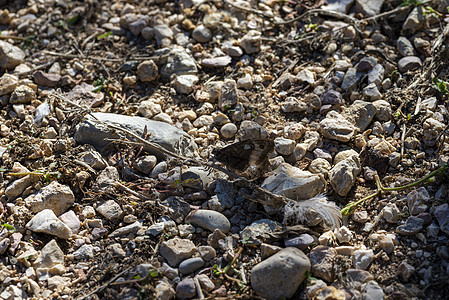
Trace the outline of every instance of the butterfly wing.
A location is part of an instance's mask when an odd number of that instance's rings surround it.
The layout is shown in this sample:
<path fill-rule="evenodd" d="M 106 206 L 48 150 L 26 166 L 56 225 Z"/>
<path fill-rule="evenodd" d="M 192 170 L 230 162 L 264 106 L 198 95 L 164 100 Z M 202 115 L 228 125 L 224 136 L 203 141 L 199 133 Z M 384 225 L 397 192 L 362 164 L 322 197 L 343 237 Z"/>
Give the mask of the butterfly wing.
<path fill-rule="evenodd" d="M 259 177 L 261 168 L 265 168 L 268 161 L 268 154 L 274 149 L 274 145 L 273 141 L 266 139 L 251 139 L 253 140 L 248 140 L 237 142 L 220 149 L 215 150 L 214 153 L 216 159 L 224 164 L 233 171 L 245 175 L 245 173 L 251 177 Z"/>

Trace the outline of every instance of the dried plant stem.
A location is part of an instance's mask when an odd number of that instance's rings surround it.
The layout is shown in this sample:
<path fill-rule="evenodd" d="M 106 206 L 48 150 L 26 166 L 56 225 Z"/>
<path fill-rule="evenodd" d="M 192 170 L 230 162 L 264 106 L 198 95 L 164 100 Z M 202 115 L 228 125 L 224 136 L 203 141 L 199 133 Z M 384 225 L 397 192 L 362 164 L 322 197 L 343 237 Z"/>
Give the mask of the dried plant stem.
<path fill-rule="evenodd" d="M 399 191 L 414 187 L 426 182 L 433 178 L 433 177 L 442 175 L 446 172 L 448 168 L 448 164 L 443 164 L 441 167 L 431 172 L 427 175 L 420 179 L 416 181 L 403 186 L 387 188 L 382 186 L 379 176 L 375 174 L 375 180 L 377 188 L 376 192 L 370 195 L 355 202 L 348 203 L 341 211 L 342 215 L 350 215 L 357 209 L 359 205 L 363 204 L 367 200 L 373 198 L 385 191 L 390 192 L 395 191 Z"/>

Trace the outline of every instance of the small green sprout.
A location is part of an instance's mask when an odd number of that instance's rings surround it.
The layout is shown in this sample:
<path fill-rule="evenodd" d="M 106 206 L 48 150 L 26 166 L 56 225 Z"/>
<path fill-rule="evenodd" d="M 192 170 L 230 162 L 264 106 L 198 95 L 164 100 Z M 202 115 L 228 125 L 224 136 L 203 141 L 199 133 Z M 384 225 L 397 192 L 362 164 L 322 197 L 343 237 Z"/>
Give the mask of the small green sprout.
<path fill-rule="evenodd" d="M 111 31 L 108 32 L 104 33 L 97 36 L 97 39 L 103 39 L 113 34 L 112 33 Z"/>
<path fill-rule="evenodd" d="M 13 227 L 12 225 L 5 223 L 4 223 L 0 225 L 1 226 L 7 229 L 10 233 L 14 233 L 15 231 L 14 225 Z"/>
<path fill-rule="evenodd" d="M 447 87 L 447 83 L 437 78 L 433 78 L 434 88 L 440 93 L 444 95 L 445 95 L 449 94 L 449 91 Z"/>

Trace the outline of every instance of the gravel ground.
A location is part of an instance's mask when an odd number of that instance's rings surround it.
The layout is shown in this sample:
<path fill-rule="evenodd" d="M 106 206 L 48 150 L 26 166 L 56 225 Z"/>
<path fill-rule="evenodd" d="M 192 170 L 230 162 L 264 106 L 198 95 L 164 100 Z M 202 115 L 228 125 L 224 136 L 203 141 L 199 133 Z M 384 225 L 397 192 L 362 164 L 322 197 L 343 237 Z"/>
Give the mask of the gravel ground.
<path fill-rule="evenodd" d="M 306 1 L 157 0 L 147 1 L 56 1 L 50 0 L 0 1 L 0 160 L 0 299 L 438 299 L 447 299 L 449 278 L 448 138 L 448 81 L 449 1 L 352 0 Z"/>

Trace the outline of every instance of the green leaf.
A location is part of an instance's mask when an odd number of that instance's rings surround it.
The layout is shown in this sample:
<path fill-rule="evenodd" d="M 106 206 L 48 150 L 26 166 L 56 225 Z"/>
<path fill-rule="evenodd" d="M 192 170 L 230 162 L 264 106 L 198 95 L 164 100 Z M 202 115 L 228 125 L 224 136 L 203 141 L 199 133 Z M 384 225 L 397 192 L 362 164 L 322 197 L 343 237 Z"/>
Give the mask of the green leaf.
<path fill-rule="evenodd" d="M 150 276 L 154 278 L 154 277 L 158 277 L 159 275 L 159 273 L 155 270 L 151 270 L 149 274 Z"/>
<path fill-rule="evenodd" d="M 78 20 L 79 16 L 77 15 L 73 16 L 75 17 L 69 18 L 66 22 L 67 26 L 70 26 L 74 24 Z"/>
<path fill-rule="evenodd" d="M 108 32 L 104 33 L 97 36 L 97 39 L 103 39 L 113 34 L 112 33 L 111 31 Z"/>
<path fill-rule="evenodd" d="M 3 227 L 4 227 L 11 233 L 15 232 L 15 230 L 14 226 L 13 226 L 9 224 L 5 223 L 0 225 Z"/>

